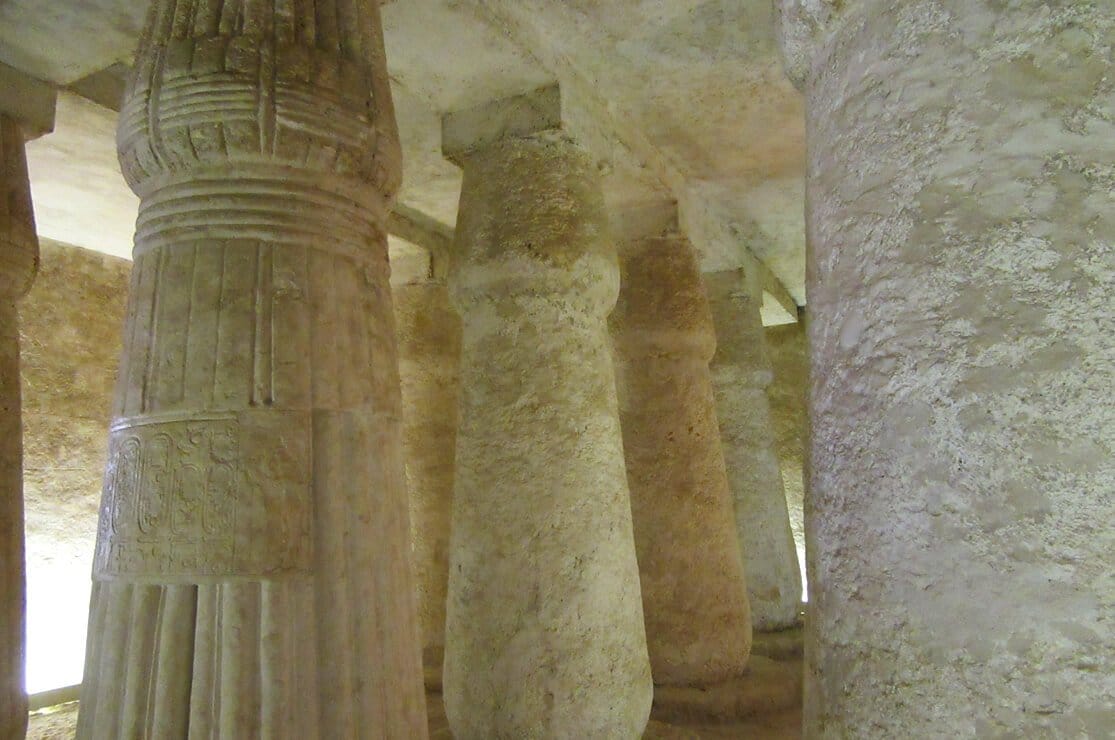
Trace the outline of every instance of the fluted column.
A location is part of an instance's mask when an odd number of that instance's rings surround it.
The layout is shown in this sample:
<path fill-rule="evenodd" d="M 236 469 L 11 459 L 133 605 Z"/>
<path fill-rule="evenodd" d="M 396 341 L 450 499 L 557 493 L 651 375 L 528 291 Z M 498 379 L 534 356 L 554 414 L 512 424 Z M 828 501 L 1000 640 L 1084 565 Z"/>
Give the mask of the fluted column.
<path fill-rule="evenodd" d="M 1112 119 L 1115 9 L 1111 2 L 955 0 L 866 0 L 828 4 L 785 0 L 782 9 L 790 68 L 803 79 L 808 119 L 809 334 L 812 354 L 810 496 L 806 526 L 810 565 L 810 614 L 807 632 L 806 734 L 810 737 L 1103 737 L 1115 726 L 1110 677 L 1115 674 L 1115 593 L 1111 521 L 1115 521 L 1115 330 L 1112 309 L 1115 286 L 1115 126 Z"/>
<path fill-rule="evenodd" d="M 142 199 L 95 561 L 87 657 L 78 732 L 80 738 L 158 737 L 283 738 L 426 737 L 401 444 L 399 382 L 383 223 L 400 175 L 399 148 L 388 84 L 377 4 L 372 0 L 158 0 L 151 7 L 120 122 L 118 142 L 125 177 Z"/>
<path fill-rule="evenodd" d="M 24 737 L 27 725 L 27 698 L 25 686 L 26 613 L 20 365 L 20 336 L 16 301 L 29 290 L 38 268 L 39 248 L 35 227 L 25 153 L 24 134 L 17 120 L 0 109 L 0 737 L 16 739 Z"/>
<path fill-rule="evenodd" d="M 740 270 L 703 275 L 716 333 L 717 348 L 711 367 L 722 446 L 730 488 L 735 506 L 737 531 L 746 566 L 752 623 L 756 631 L 775 631 L 791 627 L 799 623 L 802 582 L 779 463 L 774 444 L 774 429 L 766 390 L 774 378 L 767 354 L 760 311 L 760 299 L 747 293 Z"/>
<path fill-rule="evenodd" d="M 461 321 L 450 304 L 447 284 L 441 280 L 394 287 L 394 299 L 398 324 L 400 371 L 404 409 L 404 447 L 415 556 L 419 617 L 427 688 L 440 688 L 445 641 L 445 609 L 449 571 L 449 541 L 457 426 L 458 376 L 461 342 Z"/>
<path fill-rule="evenodd" d="M 647 638 L 655 684 L 697 687 L 722 682 L 742 675 L 749 659 L 752 631 L 743 564 L 721 446 L 709 366 L 715 347 L 714 329 L 693 249 L 685 238 L 647 238 L 625 246 L 622 255 L 622 285 L 619 301 L 611 320 L 616 353 L 621 416 L 646 619 Z"/>
<path fill-rule="evenodd" d="M 451 540 L 444 693 L 450 727 L 458 740 L 506 738 L 640 737 L 651 709 L 651 685 L 606 318 L 617 297 L 618 272 L 595 161 L 556 130 L 538 133 L 520 127 L 514 134 L 492 137 L 453 157 L 464 165 L 464 180 L 450 282 L 451 295 L 463 321 L 459 424 Z M 460 141 L 455 124 L 503 120 L 479 110 L 448 121 L 446 142 Z M 539 101 L 512 101 L 511 107 L 526 113 L 558 110 L 556 91 Z"/>

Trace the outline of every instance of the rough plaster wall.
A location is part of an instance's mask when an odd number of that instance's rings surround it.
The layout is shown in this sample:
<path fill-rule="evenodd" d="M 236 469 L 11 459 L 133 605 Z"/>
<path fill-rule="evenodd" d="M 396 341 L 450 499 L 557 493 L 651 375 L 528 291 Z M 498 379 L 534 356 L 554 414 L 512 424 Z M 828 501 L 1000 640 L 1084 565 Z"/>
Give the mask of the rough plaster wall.
<path fill-rule="evenodd" d="M 1048 738 L 1110 737 L 1115 725 L 1115 497 L 1115 323 L 1112 316 L 1115 259 L 1115 3 L 1083 0 L 861 0 L 844 3 L 843 14 L 821 38 L 808 81 L 810 146 L 809 213 L 812 380 L 809 531 L 812 606 L 806 640 L 806 731 L 811 737 L 913 737 Z"/>
<path fill-rule="evenodd" d="M 83 656 L 91 564 L 107 444 L 109 408 L 121 346 L 121 327 L 131 262 L 46 240 L 41 240 L 42 268 L 30 293 L 20 305 L 23 359 L 22 368 L 25 448 L 24 479 L 27 518 L 29 691 L 34 692 L 80 682 Z"/>
<path fill-rule="evenodd" d="M 767 390 L 776 440 L 776 448 L 779 459 L 793 534 L 804 576 L 804 534 L 803 511 L 804 487 L 803 471 L 804 451 L 807 418 L 806 395 L 808 384 L 808 355 L 806 334 L 802 322 L 764 329 L 768 353 L 775 377 Z"/>

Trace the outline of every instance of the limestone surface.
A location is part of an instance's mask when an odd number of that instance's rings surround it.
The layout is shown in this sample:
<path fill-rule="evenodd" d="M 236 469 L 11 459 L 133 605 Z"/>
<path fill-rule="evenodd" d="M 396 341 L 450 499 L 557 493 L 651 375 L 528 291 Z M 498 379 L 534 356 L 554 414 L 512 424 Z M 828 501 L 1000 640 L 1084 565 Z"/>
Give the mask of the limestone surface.
<path fill-rule="evenodd" d="M 716 347 L 712 319 L 692 248 L 684 238 L 642 239 L 623 248 L 621 294 L 611 322 L 615 347 L 622 427 L 643 595 L 648 645 L 656 685 L 705 686 L 741 676 L 747 664 L 752 633 L 743 563 L 722 450 L 709 365 Z"/>
<path fill-rule="evenodd" d="M 426 737 L 401 441 L 399 379 L 384 227 L 387 209 L 399 179 L 399 153 L 376 2 L 222 2 L 159 0 L 152 4 L 120 121 L 118 142 L 124 175 L 142 198 L 95 558 L 88 647 L 78 730 L 79 738 L 168 737 L 190 734 L 236 738 Z"/>
<path fill-rule="evenodd" d="M 650 712 L 652 688 L 606 317 L 616 301 L 619 275 L 594 161 L 560 134 L 548 133 L 506 140 L 464 156 L 464 185 L 449 290 L 463 321 L 459 418 L 451 540 L 444 683 L 445 704 L 453 736 L 461 740 L 588 737 L 638 738 Z"/>
<path fill-rule="evenodd" d="M 417 585 L 418 614 L 421 628 L 424 667 L 428 688 L 440 688 L 445 639 L 445 610 L 449 572 L 449 543 L 457 428 L 458 378 L 461 344 L 461 321 L 450 305 L 448 289 L 444 282 L 422 282 L 393 287 L 399 342 L 399 359 L 403 406 L 403 439 Z"/>
<path fill-rule="evenodd" d="M 24 678 L 25 663 L 26 595 L 24 536 L 22 409 L 20 377 L 20 336 L 16 301 L 28 291 L 37 271 L 39 254 L 26 161 L 24 135 L 16 119 L 0 111 L 0 737 L 18 739 L 24 736 L 27 724 L 27 703 Z"/>
<path fill-rule="evenodd" d="M 1108 737 L 1115 726 L 1112 677 L 1115 673 L 1115 529 L 1115 404 L 1115 334 L 1111 322 L 1115 272 L 1115 9 L 1110 2 L 959 0 L 816 2 L 786 0 L 788 14 L 811 24 L 796 34 L 809 118 L 810 345 L 812 350 L 810 504 L 807 513 L 811 600 L 807 639 L 806 734 L 813 737 Z"/>
<path fill-rule="evenodd" d="M 703 275 L 716 331 L 717 349 L 711 364 L 721 441 L 730 488 L 735 506 L 736 525 L 747 572 L 749 601 L 755 631 L 778 631 L 798 624 L 801 595 L 801 573 L 790 522 L 767 390 L 773 379 L 760 314 L 760 302 L 746 293 L 739 270 Z"/>

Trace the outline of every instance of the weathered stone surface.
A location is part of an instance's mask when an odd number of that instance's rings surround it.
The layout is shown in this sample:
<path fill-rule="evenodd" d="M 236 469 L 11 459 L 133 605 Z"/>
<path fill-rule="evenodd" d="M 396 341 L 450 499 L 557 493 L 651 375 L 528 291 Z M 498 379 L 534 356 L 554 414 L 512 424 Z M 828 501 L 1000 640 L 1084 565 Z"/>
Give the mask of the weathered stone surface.
<path fill-rule="evenodd" d="M 815 737 L 1104 737 L 1115 727 L 1111 677 L 1115 672 L 1115 586 L 1112 582 L 1115 440 L 1115 333 L 1112 329 L 1115 150 L 1115 8 L 1108 2 L 953 0 L 860 0 L 818 26 L 805 84 L 809 121 L 810 340 L 813 354 L 811 401 L 810 615 L 807 639 L 806 733 Z"/>
<path fill-rule="evenodd" d="M 615 349 L 623 436 L 644 603 L 648 645 L 655 685 L 703 686 L 739 677 L 747 666 L 752 630 L 743 564 L 722 452 L 709 364 L 716 347 L 713 325 L 695 257 L 686 239 L 677 238 L 643 239 L 623 247 L 621 296 L 611 320 Z"/>
<path fill-rule="evenodd" d="M 24 525 L 19 323 L 16 302 L 30 287 L 38 267 L 39 255 L 26 162 L 24 136 L 16 119 L 0 112 L 0 738 L 22 738 L 26 730 L 27 710 L 25 687 L 26 599 Z"/>
<path fill-rule="evenodd" d="M 802 665 L 800 659 L 782 662 L 761 656 L 752 656 L 744 675 L 707 687 L 685 686 L 656 687 L 652 718 L 657 721 L 684 724 L 723 722 L 728 723 L 789 710 L 801 706 L 802 688 Z"/>
<path fill-rule="evenodd" d="M 596 737 L 635 738 L 642 734 L 650 709 L 652 689 L 606 318 L 616 299 L 619 276 L 594 162 L 560 135 L 506 140 L 467 156 L 450 291 L 463 320 L 459 423 L 452 522 L 444 684 L 446 708 L 454 736 L 460 739 Z"/>
<path fill-rule="evenodd" d="M 115 376 L 121 349 L 121 326 L 124 317 L 130 262 L 43 239 L 41 265 L 33 288 L 19 304 L 22 360 L 24 451 L 24 478 L 28 587 L 28 689 L 31 693 L 81 682 L 90 587 L 89 577 L 95 545 L 97 517 L 107 450 L 107 430 Z"/>
<path fill-rule="evenodd" d="M 456 443 L 460 353 L 461 349 L 461 321 L 450 305 L 448 289 L 445 283 L 430 282 L 396 286 L 393 290 L 399 340 L 399 358 L 403 405 L 403 438 L 417 581 L 418 607 L 427 687 L 440 688 L 445 639 L 445 609 L 449 571 L 449 543 Z"/>
<path fill-rule="evenodd" d="M 807 419 L 806 398 L 809 374 L 809 363 L 805 325 L 799 324 L 769 327 L 764 330 L 765 341 L 773 372 L 773 381 L 767 390 L 790 522 L 804 581 L 806 574 L 804 567 L 805 540 L 804 535 L 804 462 Z"/>
<path fill-rule="evenodd" d="M 202 2 L 198 0 L 159 0 L 152 5 L 120 123 L 118 141 L 125 177 L 142 198 L 96 553 L 88 646 L 78 736 L 92 738 L 194 734 L 227 737 L 424 737 L 426 732 L 403 471 L 396 347 L 383 223 L 399 177 L 399 156 L 376 2 Z"/>
<path fill-rule="evenodd" d="M 791 627 L 800 621 L 801 575 L 786 502 L 767 391 L 773 377 L 760 316 L 760 302 L 747 294 L 739 271 L 703 275 L 716 333 L 717 348 L 711 366 L 723 454 L 736 514 L 735 522 L 745 562 L 752 623 L 756 631 L 774 631 Z"/>

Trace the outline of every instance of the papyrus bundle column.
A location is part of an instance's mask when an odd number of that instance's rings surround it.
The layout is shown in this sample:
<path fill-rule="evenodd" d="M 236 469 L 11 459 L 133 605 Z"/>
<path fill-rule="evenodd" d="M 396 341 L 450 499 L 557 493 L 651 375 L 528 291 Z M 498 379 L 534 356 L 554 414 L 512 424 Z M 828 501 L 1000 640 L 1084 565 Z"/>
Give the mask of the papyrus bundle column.
<path fill-rule="evenodd" d="M 393 291 L 398 325 L 400 368 L 404 406 L 404 447 L 407 462 L 406 471 L 413 533 L 419 616 L 427 687 L 440 688 L 445 642 L 445 615 L 449 569 L 449 542 L 457 427 L 458 377 L 461 343 L 461 321 L 450 304 L 447 285 L 443 280 L 396 286 Z"/>
<path fill-rule="evenodd" d="M 703 275 L 716 332 L 717 348 L 711 366 L 723 454 L 730 488 L 735 505 L 737 531 L 746 566 L 752 623 L 757 631 L 773 631 L 795 626 L 799 621 L 802 581 L 775 444 L 775 433 L 766 389 L 774 378 L 767 352 L 760 312 L 760 299 L 748 293 L 740 270 Z"/>
<path fill-rule="evenodd" d="M 464 165 L 464 181 L 450 281 L 451 295 L 463 321 L 459 419 L 451 541 L 444 693 L 452 733 L 460 740 L 503 738 L 638 738 L 651 710 L 651 684 L 606 318 L 616 299 L 619 277 L 595 161 L 559 132 L 525 133 L 487 141 L 453 157 Z M 447 122 L 447 143 L 462 139 L 454 124 L 502 119 L 483 110 Z M 556 94 L 543 94 L 541 102 L 526 101 L 521 110 L 557 111 Z"/>
<path fill-rule="evenodd" d="M 24 135 L 18 122 L 0 108 L 0 738 L 22 738 L 26 732 L 28 707 L 25 686 L 26 610 L 20 369 L 20 336 L 16 301 L 28 292 L 38 268 L 39 248 L 34 221 L 26 160 Z"/>
<path fill-rule="evenodd" d="M 653 238 L 625 245 L 622 256 L 622 286 L 617 307 L 611 319 L 616 354 L 621 416 L 651 662 L 655 684 L 693 686 L 720 682 L 741 676 L 749 659 L 752 631 L 743 564 L 722 452 L 709 366 L 716 345 L 713 324 L 692 247 L 685 238 Z"/>
<path fill-rule="evenodd" d="M 1111 677 L 1115 672 L 1115 539 L 1115 403 L 1115 261 L 1115 7 L 1109 1 L 863 0 L 835 4 L 786 0 L 782 9 L 790 67 L 804 82 L 808 120 L 809 331 L 812 357 L 810 495 L 806 525 L 809 554 L 810 617 L 807 632 L 806 736 L 813 737 L 1104 737 L 1115 727 Z"/>
<path fill-rule="evenodd" d="M 377 2 L 373 0 L 158 0 L 151 7 L 117 134 L 124 175 L 141 198 L 128 310 L 95 560 L 89 638 L 78 733 L 81 738 L 160 737 L 282 738 L 425 737 L 426 730 L 401 451 L 399 382 L 383 223 L 400 175 L 399 147 L 388 85 Z"/>

